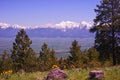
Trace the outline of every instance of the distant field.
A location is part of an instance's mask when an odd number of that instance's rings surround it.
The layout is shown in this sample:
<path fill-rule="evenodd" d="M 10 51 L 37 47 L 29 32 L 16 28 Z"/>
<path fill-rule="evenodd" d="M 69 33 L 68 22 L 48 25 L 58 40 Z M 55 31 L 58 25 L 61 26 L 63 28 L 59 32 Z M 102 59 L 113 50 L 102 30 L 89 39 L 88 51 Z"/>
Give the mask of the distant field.
<path fill-rule="evenodd" d="M 56 50 L 57 52 L 58 50 L 61 51 L 61 54 L 57 54 L 55 55 L 58 56 L 63 56 L 62 54 L 64 54 L 64 57 L 65 56 L 69 55 L 69 53 L 62 53 L 63 50 L 64 51 L 69 51 L 69 49 L 73 40 L 77 40 L 79 43 L 80 46 L 81 44 L 81 48 L 82 50 L 87 49 L 92 46 L 93 46 L 94 38 L 31 38 L 32 42 L 31 48 L 32 47 L 38 54 L 40 51 L 41 47 L 44 42 L 46 42 L 47 43 L 49 48 L 52 49 Z M 12 50 L 12 44 L 15 40 L 15 38 L 0 38 L 0 53 L 1 53 L 5 50 L 7 50 L 9 53 L 11 48 Z"/>
<path fill-rule="evenodd" d="M 45 80 L 44 77 L 50 72 L 48 71 L 46 72 L 38 72 L 30 73 L 20 74 L 18 73 L 7 76 L 2 75 L 0 76 L 0 80 Z M 63 70 L 68 74 L 68 78 L 65 80 L 86 80 L 88 77 L 89 72 L 94 69 L 82 69 L 78 68 L 78 69 L 67 70 Z M 105 78 L 102 80 L 120 80 L 120 66 L 116 66 L 118 67 L 111 67 L 103 68 L 99 68 L 99 69 L 104 71 L 105 75 Z"/>

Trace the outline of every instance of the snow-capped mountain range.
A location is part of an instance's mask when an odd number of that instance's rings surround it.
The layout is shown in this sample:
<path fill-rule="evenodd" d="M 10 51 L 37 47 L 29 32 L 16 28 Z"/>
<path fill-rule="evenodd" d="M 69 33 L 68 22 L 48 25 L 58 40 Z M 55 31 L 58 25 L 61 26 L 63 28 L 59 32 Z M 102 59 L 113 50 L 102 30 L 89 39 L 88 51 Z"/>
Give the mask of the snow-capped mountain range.
<path fill-rule="evenodd" d="M 20 29 L 25 29 L 28 35 L 32 37 L 93 37 L 93 34 L 90 33 L 89 30 L 93 25 L 93 23 L 92 22 L 88 22 L 84 21 L 80 22 L 81 23 L 70 21 L 63 21 L 59 23 L 50 23 L 42 25 L 36 26 L 21 26 L 17 24 L 16 24 L 0 23 L 0 37 L 15 37 L 15 36 Z"/>
<path fill-rule="evenodd" d="M 92 22 L 88 22 L 84 21 L 80 22 L 81 23 L 70 21 L 63 21 L 59 23 L 48 23 L 43 25 L 31 26 L 21 26 L 17 24 L 13 24 L 3 23 L 0 22 L 0 28 L 1 28 L 5 29 L 10 27 L 13 28 L 22 29 L 20 28 L 26 29 L 30 29 L 43 28 L 53 28 L 60 29 L 73 28 L 78 28 L 83 29 L 81 28 L 86 27 L 86 29 L 90 29 L 92 27 L 93 23 Z"/>

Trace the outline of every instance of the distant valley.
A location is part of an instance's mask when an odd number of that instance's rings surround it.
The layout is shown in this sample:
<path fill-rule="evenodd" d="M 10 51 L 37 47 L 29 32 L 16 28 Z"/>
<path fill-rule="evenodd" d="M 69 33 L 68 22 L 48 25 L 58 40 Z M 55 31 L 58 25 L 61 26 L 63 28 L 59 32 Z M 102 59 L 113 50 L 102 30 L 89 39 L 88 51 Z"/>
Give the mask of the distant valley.
<path fill-rule="evenodd" d="M 68 54 L 69 49 L 71 46 L 72 41 L 76 39 L 79 43 L 79 46 L 80 44 L 82 50 L 84 50 L 90 48 L 92 45 L 93 47 L 94 38 L 94 34 L 89 32 L 89 29 L 86 29 L 85 25 L 83 28 L 79 27 L 70 28 L 66 27 L 64 28 L 50 28 L 52 27 L 43 28 L 25 29 L 25 30 L 32 41 L 32 43 L 31 47 L 38 53 L 39 53 L 41 47 L 44 42 L 46 42 L 47 43 L 49 48 L 54 50 L 59 53 L 63 53 L 61 54 L 57 54 L 57 56 L 63 56 L 63 54 L 67 56 Z M 15 38 L 18 32 L 21 28 L 15 28 L 11 26 L 11 27 L 4 28 L 0 27 L 0 53 L 1 53 L 5 50 L 7 50 L 7 52 L 11 52 L 10 51 L 12 48 L 12 44 L 15 40 Z M 62 52 L 66 52 L 67 50 L 67 53 L 64 53 Z"/>

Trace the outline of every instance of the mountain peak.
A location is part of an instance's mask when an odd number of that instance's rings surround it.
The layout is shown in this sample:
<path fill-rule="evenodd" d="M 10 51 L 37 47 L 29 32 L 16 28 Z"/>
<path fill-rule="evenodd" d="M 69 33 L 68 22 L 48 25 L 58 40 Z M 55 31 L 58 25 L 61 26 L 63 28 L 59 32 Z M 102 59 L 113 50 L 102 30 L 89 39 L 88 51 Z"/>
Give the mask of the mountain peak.
<path fill-rule="evenodd" d="M 20 29 L 31 29 L 44 28 L 52 28 L 65 30 L 66 28 L 69 29 L 78 28 L 82 29 L 83 28 L 90 29 L 92 27 L 93 23 L 92 22 L 88 22 L 84 21 L 80 22 L 80 23 L 72 21 L 62 21 L 59 23 L 55 23 L 57 24 L 50 23 L 36 26 L 21 26 L 17 24 L 12 24 L 4 23 L 0 23 L 0 28 L 1 28 L 5 29 L 11 27 L 11 28 Z"/>

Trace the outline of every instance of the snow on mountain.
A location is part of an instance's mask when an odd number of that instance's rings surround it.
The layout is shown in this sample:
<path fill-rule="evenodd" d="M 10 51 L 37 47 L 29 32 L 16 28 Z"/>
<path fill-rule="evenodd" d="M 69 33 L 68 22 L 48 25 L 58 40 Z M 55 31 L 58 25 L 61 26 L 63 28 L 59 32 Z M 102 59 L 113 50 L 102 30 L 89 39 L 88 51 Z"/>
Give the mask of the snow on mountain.
<path fill-rule="evenodd" d="M 62 21 L 62 22 L 54 24 L 52 23 L 50 23 L 38 26 L 22 26 L 15 24 L 0 23 L 0 37 L 15 37 L 15 36 L 20 29 L 23 28 L 21 29 L 26 29 L 27 34 L 31 37 L 74 37 L 78 38 L 76 37 L 83 38 L 94 37 L 94 34 L 91 34 L 89 31 L 90 28 L 92 27 L 93 23 L 84 21 L 80 22 L 81 23 L 70 21 Z"/>
<path fill-rule="evenodd" d="M 2 29 L 6 28 L 9 28 L 10 26 L 10 24 L 4 23 L 0 23 L 0 28 L 4 28 Z"/>
<path fill-rule="evenodd" d="M 9 28 L 22 29 L 26 29 L 28 27 L 17 25 L 19 24 L 15 24 L 11 25 L 6 23 L 0 23 L 0 28 L 4 29 Z"/>
<path fill-rule="evenodd" d="M 93 22 L 89 22 L 83 21 L 81 23 L 82 26 L 86 26 L 86 29 L 90 29 L 93 25 Z"/>
<path fill-rule="evenodd" d="M 78 28 L 82 29 L 82 28 L 86 27 L 86 29 L 90 29 L 92 27 L 93 23 L 91 22 L 89 22 L 83 21 L 79 23 L 70 21 L 63 21 L 58 24 L 56 24 L 54 25 L 58 28 L 64 28 L 62 29 L 69 28 Z"/>
<path fill-rule="evenodd" d="M 80 22 L 81 23 L 70 21 L 62 21 L 62 22 L 54 24 L 52 23 L 45 24 L 36 26 L 21 26 L 17 24 L 10 24 L 4 23 L 0 23 L 0 28 L 7 29 L 5 28 L 9 28 L 22 29 L 20 28 L 27 29 L 31 29 L 44 28 L 52 28 L 65 30 L 67 27 L 67 29 L 80 28 L 81 29 L 85 27 L 86 29 L 90 29 L 92 27 L 93 23 L 92 22 L 88 22 L 84 21 Z"/>
<path fill-rule="evenodd" d="M 80 27 L 80 24 L 76 22 L 68 21 L 63 21 L 57 24 L 55 24 L 56 28 L 60 28 L 64 29 L 67 28 L 71 28 Z"/>

